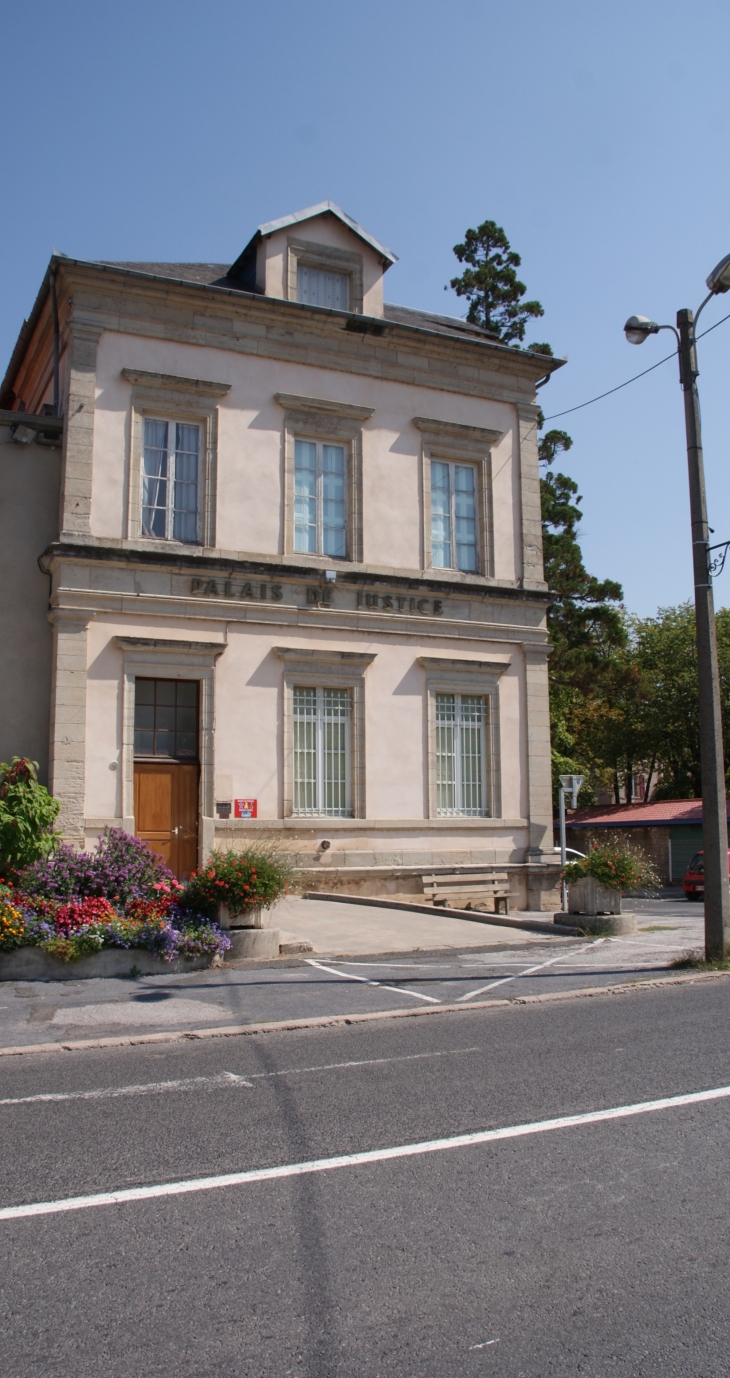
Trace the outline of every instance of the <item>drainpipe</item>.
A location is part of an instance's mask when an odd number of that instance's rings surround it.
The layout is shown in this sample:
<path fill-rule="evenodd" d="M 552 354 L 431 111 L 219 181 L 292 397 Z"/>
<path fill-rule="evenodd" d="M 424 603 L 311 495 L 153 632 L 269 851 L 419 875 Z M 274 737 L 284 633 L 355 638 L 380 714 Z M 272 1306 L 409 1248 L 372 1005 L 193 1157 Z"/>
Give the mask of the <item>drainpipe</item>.
<path fill-rule="evenodd" d="M 53 267 L 50 272 L 50 288 L 53 324 L 53 417 L 59 417 L 60 388 L 59 383 L 59 332 L 58 307 L 56 289 L 56 274 Z"/>

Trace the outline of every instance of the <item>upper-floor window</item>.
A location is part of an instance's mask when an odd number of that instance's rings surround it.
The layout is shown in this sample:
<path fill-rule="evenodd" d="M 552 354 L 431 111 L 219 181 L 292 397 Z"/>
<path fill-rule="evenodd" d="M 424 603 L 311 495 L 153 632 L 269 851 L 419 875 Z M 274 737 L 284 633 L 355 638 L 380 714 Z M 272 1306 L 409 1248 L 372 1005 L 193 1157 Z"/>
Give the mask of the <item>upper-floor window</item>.
<path fill-rule="evenodd" d="M 346 523 L 346 448 L 342 445 L 296 439 L 295 443 L 294 486 L 294 550 L 298 552 L 330 556 L 344 559 L 348 557 Z"/>
<path fill-rule="evenodd" d="M 345 311 L 349 310 L 349 274 L 310 267 L 300 263 L 297 266 L 297 300 L 301 303 Z"/>
<path fill-rule="evenodd" d="M 431 473 L 432 566 L 439 568 L 451 568 L 469 572 L 478 572 L 477 554 L 476 475 L 474 465 L 431 460 Z"/>
<path fill-rule="evenodd" d="M 142 472 L 142 536 L 193 543 L 199 542 L 200 430 L 199 425 L 146 418 L 144 422 Z"/>

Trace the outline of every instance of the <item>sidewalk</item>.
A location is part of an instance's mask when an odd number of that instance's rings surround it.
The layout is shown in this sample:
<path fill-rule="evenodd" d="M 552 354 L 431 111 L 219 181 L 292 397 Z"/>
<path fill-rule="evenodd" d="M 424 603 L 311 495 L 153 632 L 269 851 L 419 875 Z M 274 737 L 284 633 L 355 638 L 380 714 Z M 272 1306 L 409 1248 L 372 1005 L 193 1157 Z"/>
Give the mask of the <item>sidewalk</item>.
<path fill-rule="evenodd" d="M 486 948 L 497 946 L 519 946 L 545 942 L 545 936 L 518 929 L 509 929 L 476 921 L 432 915 L 346 902 L 322 901 L 290 897 L 277 904 L 272 922 L 282 930 L 282 941 L 311 941 L 313 953 L 331 956 L 349 956 Z M 544 913 L 518 913 L 515 918 L 549 921 L 552 915 Z"/>

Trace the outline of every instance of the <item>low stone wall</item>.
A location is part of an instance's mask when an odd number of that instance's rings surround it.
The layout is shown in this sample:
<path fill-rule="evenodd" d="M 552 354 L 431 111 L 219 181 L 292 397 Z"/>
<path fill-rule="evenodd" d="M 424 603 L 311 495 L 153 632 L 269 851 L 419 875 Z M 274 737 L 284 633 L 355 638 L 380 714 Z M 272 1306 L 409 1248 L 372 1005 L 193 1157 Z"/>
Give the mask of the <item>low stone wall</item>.
<path fill-rule="evenodd" d="M 114 977 L 128 977 L 132 975 L 164 975 L 192 972 L 209 968 L 214 963 L 219 964 L 221 960 L 216 954 L 192 958 L 178 958 L 166 964 L 145 949 L 110 948 L 84 958 L 66 963 L 36 947 L 21 947 L 12 952 L 0 955 L 0 980 L 56 981 Z"/>
<path fill-rule="evenodd" d="M 465 874 L 483 872 L 490 868 L 478 865 L 451 865 L 410 867 L 386 866 L 334 866 L 329 863 L 300 867 L 294 870 L 295 887 L 297 891 L 321 891 L 361 896 L 401 897 L 415 901 L 423 898 L 422 876 L 426 873 L 439 874 Z M 552 912 L 560 906 L 560 890 L 559 867 L 553 864 L 535 865 L 518 865 L 513 864 L 491 868 L 509 874 L 510 910 L 514 912 L 524 910 Z"/>

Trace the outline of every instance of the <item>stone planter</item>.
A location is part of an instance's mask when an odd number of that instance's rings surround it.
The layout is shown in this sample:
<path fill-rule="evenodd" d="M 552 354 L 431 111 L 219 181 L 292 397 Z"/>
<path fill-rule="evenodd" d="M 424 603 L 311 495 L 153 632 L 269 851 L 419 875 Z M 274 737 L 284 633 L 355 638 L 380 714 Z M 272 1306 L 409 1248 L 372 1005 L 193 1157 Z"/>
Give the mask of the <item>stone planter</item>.
<path fill-rule="evenodd" d="M 162 976 L 197 971 L 221 965 L 222 954 L 209 954 L 198 957 L 179 957 L 168 963 L 154 957 L 152 953 L 144 949 L 109 948 L 75 961 L 65 963 L 36 947 L 22 947 L 0 955 L 0 981 L 62 981 L 116 977 L 129 977 L 133 975 L 157 975 Z"/>
<path fill-rule="evenodd" d="M 554 915 L 554 923 L 572 926 L 584 933 L 599 936 L 632 934 L 636 932 L 636 914 L 622 911 L 621 890 L 604 885 L 591 876 L 587 876 L 568 886 L 568 913 L 559 912 Z"/>
<path fill-rule="evenodd" d="M 231 942 L 231 948 L 224 953 L 225 962 L 240 960 L 265 960 L 278 957 L 280 953 L 280 929 L 244 927 L 232 927 L 228 932 Z"/>
<path fill-rule="evenodd" d="M 622 913 L 621 892 L 598 881 L 592 876 L 587 876 L 568 885 L 568 912 L 572 914 L 595 915 L 617 915 Z"/>
<path fill-rule="evenodd" d="M 218 923 L 220 928 L 225 931 L 237 928 L 246 928 L 261 929 L 265 926 L 263 917 L 265 912 L 261 906 L 247 910 L 242 913 L 231 913 L 227 905 L 220 903 L 218 913 Z"/>

